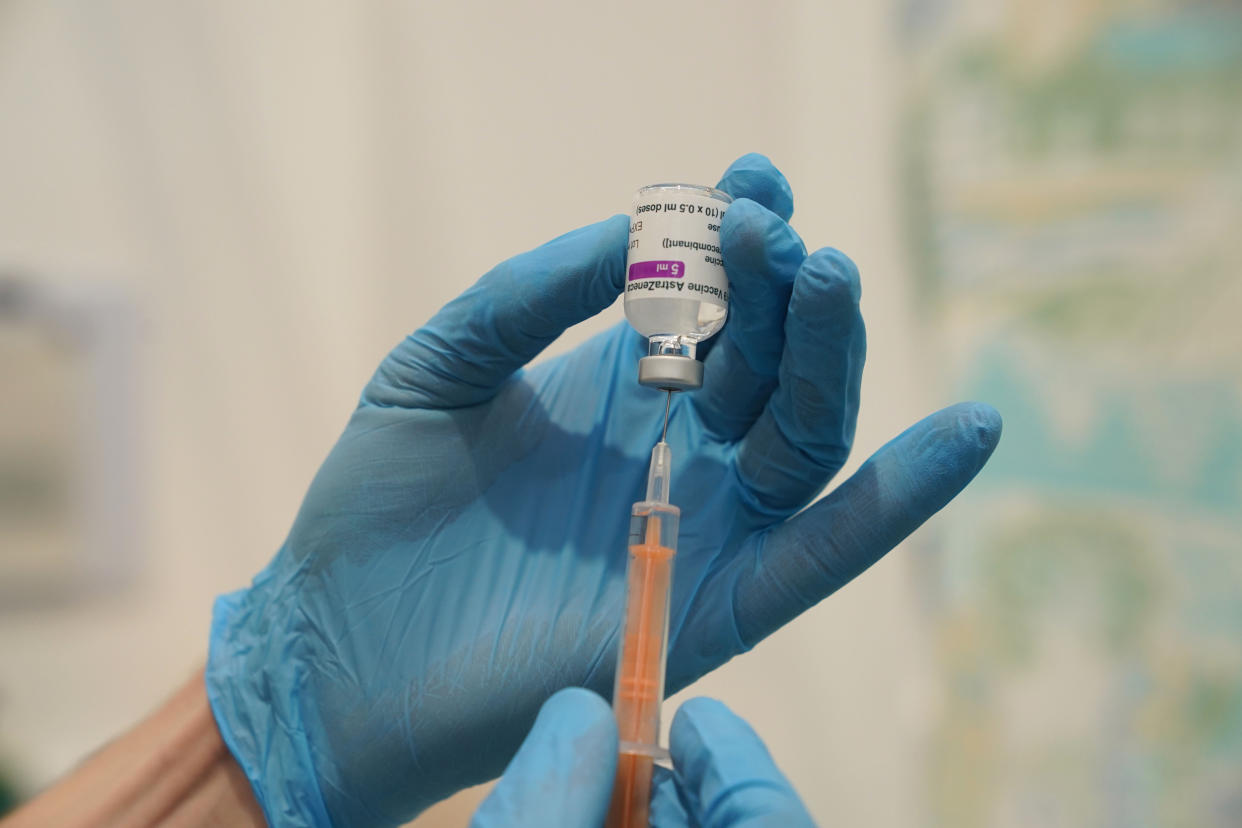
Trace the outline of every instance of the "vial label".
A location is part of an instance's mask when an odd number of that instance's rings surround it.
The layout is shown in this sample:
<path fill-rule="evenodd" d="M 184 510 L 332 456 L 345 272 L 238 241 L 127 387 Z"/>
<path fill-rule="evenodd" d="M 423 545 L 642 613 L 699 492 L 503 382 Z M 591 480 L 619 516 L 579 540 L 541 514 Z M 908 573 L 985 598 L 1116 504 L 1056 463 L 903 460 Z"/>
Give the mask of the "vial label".
<path fill-rule="evenodd" d="M 635 200 L 630 229 L 625 298 L 627 302 L 650 298 L 671 298 L 690 299 L 721 308 L 728 308 L 728 284 L 722 260 L 719 235 L 721 218 L 728 204 L 708 195 L 699 195 L 690 190 L 657 190 L 638 194 Z"/>
<path fill-rule="evenodd" d="M 656 278 L 680 278 L 685 274 L 685 261 L 669 261 L 653 260 L 651 261 L 634 263 L 629 268 L 628 281 Z"/>

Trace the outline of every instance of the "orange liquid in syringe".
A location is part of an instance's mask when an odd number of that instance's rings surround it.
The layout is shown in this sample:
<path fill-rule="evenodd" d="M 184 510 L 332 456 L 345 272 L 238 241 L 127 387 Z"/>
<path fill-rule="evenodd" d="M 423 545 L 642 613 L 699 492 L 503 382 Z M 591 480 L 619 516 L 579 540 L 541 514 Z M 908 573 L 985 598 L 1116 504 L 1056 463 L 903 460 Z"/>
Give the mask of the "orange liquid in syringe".
<path fill-rule="evenodd" d="M 614 704 L 622 744 L 606 828 L 629 828 L 649 825 L 649 806 L 653 767 L 652 755 L 626 750 L 625 742 L 656 747 L 659 734 L 659 714 L 663 696 L 665 641 L 674 550 L 659 544 L 660 518 L 653 514 L 648 520 L 644 542 L 629 546 L 628 599 Z"/>

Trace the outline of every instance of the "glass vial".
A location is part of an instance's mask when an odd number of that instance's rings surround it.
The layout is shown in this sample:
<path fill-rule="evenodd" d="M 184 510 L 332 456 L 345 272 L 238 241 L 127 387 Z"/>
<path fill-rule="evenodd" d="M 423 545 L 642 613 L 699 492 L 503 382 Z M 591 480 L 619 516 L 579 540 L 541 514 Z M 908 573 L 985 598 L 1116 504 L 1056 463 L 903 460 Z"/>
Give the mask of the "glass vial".
<path fill-rule="evenodd" d="M 722 216 L 732 199 L 728 194 L 710 187 L 686 184 L 657 184 L 641 188 L 635 196 L 631 218 L 624 303 L 626 316 L 632 327 L 649 340 L 649 355 L 639 362 L 639 383 L 667 390 L 686 390 L 701 387 L 703 368 L 695 356 L 697 344 L 718 332 L 726 320 L 729 290 L 720 247 L 720 228 Z"/>

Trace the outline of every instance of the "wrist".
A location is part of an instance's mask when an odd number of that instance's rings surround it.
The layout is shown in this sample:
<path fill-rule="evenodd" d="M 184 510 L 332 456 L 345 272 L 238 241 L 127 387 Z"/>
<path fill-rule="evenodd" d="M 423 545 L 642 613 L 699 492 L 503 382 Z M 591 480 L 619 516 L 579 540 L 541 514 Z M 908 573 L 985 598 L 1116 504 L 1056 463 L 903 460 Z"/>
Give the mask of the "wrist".
<path fill-rule="evenodd" d="M 208 705 L 203 675 L 201 669 L 165 704 L 138 725 L 88 758 L 73 772 L 5 820 L 4 828 L 49 825 L 77 826 L 109 824 L 144 826 L 173 822 L 188 826 L 261 826 L 266 824 L 245 776 L 225 746 Z"/>

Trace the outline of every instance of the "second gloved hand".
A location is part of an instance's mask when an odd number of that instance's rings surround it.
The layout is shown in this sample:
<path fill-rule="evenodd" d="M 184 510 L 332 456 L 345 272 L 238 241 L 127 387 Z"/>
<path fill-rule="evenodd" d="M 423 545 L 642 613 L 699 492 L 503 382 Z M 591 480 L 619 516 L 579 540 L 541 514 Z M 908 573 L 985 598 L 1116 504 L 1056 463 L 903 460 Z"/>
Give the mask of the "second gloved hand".
<path fill-rule="evenodd" d="M 688 700 L 677 712 L 670 731 L 670 750 L 675 772 L 660 768 L 652 801 L 651 824 L 657 828 L 735 828 L 762 825 L 803 828 L 814 824 L 798 796 L 751 727 L 720 702 L 706 697 Z M 577 687 L 558 692 L 543 707 L 531 731 L 492 792 L 480 806 L 471 824 L 472 828 L 596 828 L 602 824 L 609 805 L 617 756 L 617 728 L 611 711 L 601 698 Z"/>

